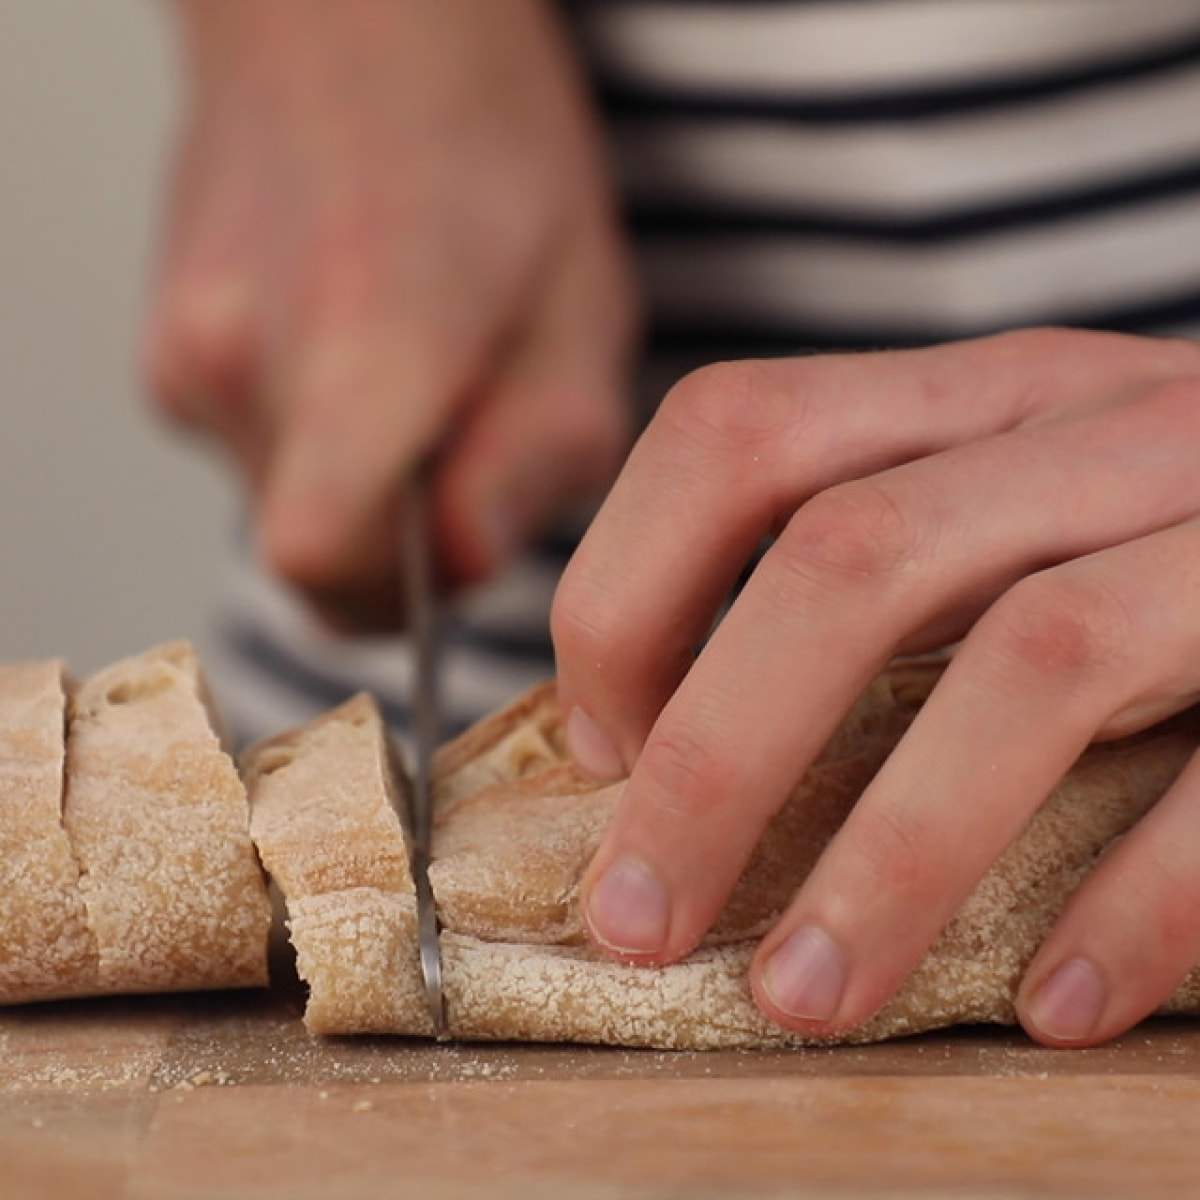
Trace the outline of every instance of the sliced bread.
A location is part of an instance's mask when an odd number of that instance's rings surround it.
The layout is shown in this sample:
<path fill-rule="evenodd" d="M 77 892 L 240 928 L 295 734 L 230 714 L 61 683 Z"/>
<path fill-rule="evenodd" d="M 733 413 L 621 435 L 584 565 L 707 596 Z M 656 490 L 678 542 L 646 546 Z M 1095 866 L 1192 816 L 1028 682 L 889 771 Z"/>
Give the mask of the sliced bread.
<path fill-rule="evenodd" d="M 96 992 L 145 992 L 257 986 L 266 983 L 266 952 L 270 912 L 264 879 L 249 837 L 247 797 L 233 761 L 221 745 L 216 718 L 195 652 L 185 643 L 176 641 L 119 662 L 87 678 L 74 689 L 69 705 L 64 826 L 80 869 L 80 891 L 98 953 Z"/>
<path fill-rule="evenodd" d="M 63 824 L 65 732 L 65 701 L 63 665 L 59 660 L 0 666 L 0 1003 L 14 1003 L 72 995 L 95 988 L 98 965 L 97 946 L 88 926 L 80 886 L 80 870 Z"/>

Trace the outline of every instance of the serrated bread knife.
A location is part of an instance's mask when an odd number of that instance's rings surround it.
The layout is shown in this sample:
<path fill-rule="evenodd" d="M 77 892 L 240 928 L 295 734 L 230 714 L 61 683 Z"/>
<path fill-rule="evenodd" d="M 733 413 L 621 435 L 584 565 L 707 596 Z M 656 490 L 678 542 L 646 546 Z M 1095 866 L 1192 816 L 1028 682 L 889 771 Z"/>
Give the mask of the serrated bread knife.
<path fill-rule="evenodd" d="M 415 887 L 419 957 L 434 1034 L 440 1039 L 447 1036 L 437 913 L 429 875 L 433 816 L 432 765 L 440 729 L 437 669 L 439 645 L 430 525 L 429 468 L 424 465 L 413 472 L 407 489 L 401 560 L 404 578 L 405 620 L 414 647 L 416 672 L 413 702 L 415 752 L 409 828 L 412 872 Z"/>

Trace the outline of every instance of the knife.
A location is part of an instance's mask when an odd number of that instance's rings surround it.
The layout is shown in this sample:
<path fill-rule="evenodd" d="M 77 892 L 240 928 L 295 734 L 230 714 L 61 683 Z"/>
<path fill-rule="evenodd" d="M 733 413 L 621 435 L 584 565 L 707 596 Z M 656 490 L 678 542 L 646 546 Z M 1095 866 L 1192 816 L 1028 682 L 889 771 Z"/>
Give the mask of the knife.
<path fill-rule="evenodd" d="M 429 875 L 432 829 L 432 762 L 439 735 L 439 718 L 437 680 L 438 634 L 431 544 L 428 465 L 422 465 L 413 472 L 407 490 L 401 560 L 404 578 L 405 619 L 415 651 L 416 677 L 413 691 L 415 751 L 410 819 L 411 865 L 416 897 L 419 957 L 434 1034 L 440 1040 L 447 1036 L 437 913 Z"/>

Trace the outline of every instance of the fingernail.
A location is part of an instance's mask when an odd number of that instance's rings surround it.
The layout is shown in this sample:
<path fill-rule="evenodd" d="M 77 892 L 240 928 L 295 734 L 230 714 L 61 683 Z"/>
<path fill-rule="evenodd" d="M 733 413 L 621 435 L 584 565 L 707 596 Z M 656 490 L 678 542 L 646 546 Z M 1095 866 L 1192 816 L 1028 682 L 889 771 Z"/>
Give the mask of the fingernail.
<path fill-rule="evenodd" d="M 588 924 L 596 939 L 611 950 L 645 955 L 661 950 L 666 941 L 669 921 L 669 900 L 665 889 L 650 868 L 638 860 L 625 857 L 614 862 L 591 889 L 587 901 Z"/>
<path fill-rule="evenodd" d="M 833 1017 L 838 1007 L 847 980 L 847 967 L 845 957 L 838 945 L 825 931 L 809 924 L 795 931 L 779 946 L 766 963 L 762 978 L 763 987 L 777 1007 L 791 1016 L 814 1021 L 826 1021 Z"/>
<path fill-rule="evenodd" d="M 1106 1003 L 1106 989 L 1096 969 L 1084 958 L 1073 958 L 1056 968 L 1035 993 L 1029 1009 L 1029 1019 L 1038 1031 L 1058 1041 L 1079 1041 L 1089 1036 L 1098 1024 Z"/>
<path fill-rule="evenodd" d="M 570 710 L 565 726 L 565 735 L 568 749 L 572 757 L 585 774 L 602 781 L 618 780 L 626 776 L 624 763 L 612 740 L 596 722 L 581 708 L 575 707 Z"/>

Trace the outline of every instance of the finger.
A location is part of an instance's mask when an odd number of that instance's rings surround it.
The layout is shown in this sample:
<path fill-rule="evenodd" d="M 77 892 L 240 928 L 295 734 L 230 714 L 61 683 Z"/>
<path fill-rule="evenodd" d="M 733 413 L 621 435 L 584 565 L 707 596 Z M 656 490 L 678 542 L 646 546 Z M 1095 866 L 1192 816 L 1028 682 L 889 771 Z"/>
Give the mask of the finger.
<path fill-rule="evenodd" d="M 1195 757 L 1158 804 L 1115 844 L 1079 888 L 1027 971 L 1017 1002 L 1022 1023 L 1032 1036 L 1049 1044 L 1091 1045 L 1119 1035 L 1160 1006 L 1200 960 L 1200 793 L 1200 758 Z M 1200 681 L 1199 633 L 1171 628 L 1179 653 L 1168 682 L 1158 681 L 1148 699 L 1150 707 L 1165 708 L 1169 691 L 1181 692 L 1190 683 L 1193 701 Z M 1194 523 L 1154 539 L 1165 553 L 1187 557 L 1175 562 L 1200 562 L 1200 531 Z M 1180 605 L 1169 619 L 1177 626 L 1195 618 Z M 1179 582 L 1195 590 L 1199 572 Z"/>
<path fill-rule="evenodd" d="M 1014 581 L 1047 563 L 1074 557 L 1186 518 L 1200 507 L 1192 456 L 1200 434 L 1200 411 L 1190 390 L 1163 386 L 1142 400 L 1081 419 L 1017 430 L 936 455 L 830 491 L 801 509 L 768 553 L 664 710 L 637 761 L 616 818 L 588 874 L 584 892 L 589 923 L 599 941 L 654 962 L 677 957 L 694 946 L 721 907 L 765 826 L 861 691 L 910 631 L 972 601 L 979 611 Z M 641 899 L 603 877 L 610 868 L 628 879 L 630 862 L 640 871 Z M 650 906 L 650 879 L 657 880 L 656 928 L 637 923 Z M 1177 427 L 1164 454 L 1163 422 L 1171 416 Z"/>
<path fill-rule="evenodd" d="M 436 485 L 442 544 L 453 558 L 447 564 L 453 577 L 467 583 L 485 579 L 499 570 L 513 553 L 571 504 L 591 499 L 611 483 L 629 442 L 631 422 L 628 394 L 628 366 L 636 328 L 632 290 L 623 276 L 616 246 L 601 255 L 598 235 L 573 239 L 557 260 L 517 342 L 488 383 L 481 401 L 464 412 L 452 439 L 445 447 Z"/>
<path fill-rule="evenodd" d="M 628 434 L 627 406 L 616 378 L 580 378 L 569 363 L 527 360 L 509 369 L 489 389 L 485 402 L 467 416 L 466 426 L 450 447 L 437 479 L 440 543 L 446 549 L 448 574 L 459 583 L 477 582 L 494 575 L 524 545 L 573 502 L 593 495 L 615 475 Z"/>
<path fill-rule="evenodd" d="M 1195 865 L 1200 852 L 1200 759 L 1198 755 L 1156 808 L 1122 839 L 1085 882 L 1030 967 L 1017 1002 L 1021 1021 L 1032 1037 L 1051 1045 L 1092 1045 L 1120 1035 L 1157 1009 L 1200 961 L 1200 886 Z"/>
<path fill-rule="evenodd" d="M 863 796 L 786 913 L 761 946 L 751 972 L 756 996 L 767 1015 L 793 1028 L 825 1032 L 850 1028 L 867 1019 L 913 969 L 967 895 L 1086 746 L 1094 730 L 1123 711 L 1155 701 L 1176 710 L 1197 692 L 1200 670 L 1179 667 L 1200 661 L 1200 621 L 1178 600 L 1200 586 L 1200 522 L 1193 521 L 1068 563 L 1030 578 L 1007 594 L 972 632 L 908 733 Z M 1081 908 L 1045 967 L 1087 956 L 1108 977 L 1137 938 L 1131 912 L 1111 928 L 1095 921 L 1111 913 L 1089 911 L 1081 896 Z M 1110 1031 L 1183 967 L 1182 957 L 1193 952 L 1200 921 L 1193 921 L 1168 958 L 1158 960 L 1151 979 L 1129 983 L 1133 1004 L 1113 1010 Z M 1167 891 L 1166 884 L 1143 878 L 1147 909 Z M 1079 950 L 1069 934 L 1086 930 L 1090 942 Z M 1063 1016 L 1066 1000 L 1051 996 L 1051 1010 Z M 1102 884 L 1088 894 L 1099 900 L 1112 899 Z M 1072 967 L 1067 986 L 1079 990 L 1081 975 Z"/>
<path fill-rule="evenodd" d="M 255 403 L 259 392 L 257 322 L 262 214 L 257 188 L 258 166 L 252 161 L 235 122 L 226 122 L 223 134 L 213 129 L 209 119 L 200 119 L 184 139 L 165 226 L 157 273 L 145 321 L 142 349 L 143 374 L 149 393 L 163 414 L 220 439 L 252 479 L 258 475 L 266 455 L 266 435 Z"/>
<path fill-rule="evenodd" d="M 350 593 L 372 589 L 381 579 L 395 576 L 398 539 L 397 510 L 402 480 L 432 449 L 475 384 L 473 376 L 486 352 L 478 330 L 459 338 L 411 313 L 322 334 L 298 363 L 287 363 L 273 399 L 279 431 L 260 506 L 259 541 L 266 560 L 283 577 L 306 591 Z"/>
<path fill-rule="evenodd" d="M 564 712 L 581 711 L 581 722 L 607 744 L 607 754 L 586 754 L 577 742 L 571 745 L 585 770 L 604 759 L 631 767 L 666 699 L 674 691 L 741 568 L 763 536 L 807 499 L 833 484 L 1010 428 L 1089 397 L 1106 395 L 1132 375 L 1152 378 L 1198 357 L 1194 347 L 1064 331 L 1037 331 L 921 351 L 719 366 L 694 375 L 675 389 L 638 445 L 565 575 L 555 601 L 552 621 Z"/>

